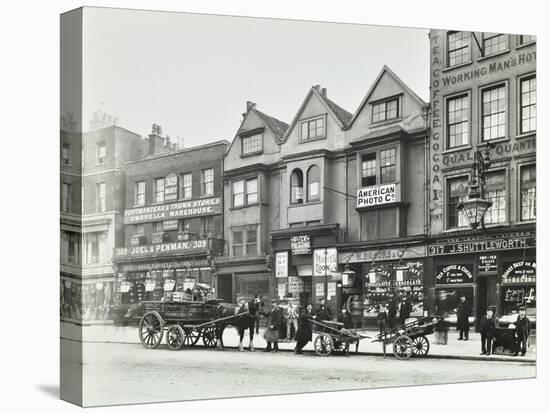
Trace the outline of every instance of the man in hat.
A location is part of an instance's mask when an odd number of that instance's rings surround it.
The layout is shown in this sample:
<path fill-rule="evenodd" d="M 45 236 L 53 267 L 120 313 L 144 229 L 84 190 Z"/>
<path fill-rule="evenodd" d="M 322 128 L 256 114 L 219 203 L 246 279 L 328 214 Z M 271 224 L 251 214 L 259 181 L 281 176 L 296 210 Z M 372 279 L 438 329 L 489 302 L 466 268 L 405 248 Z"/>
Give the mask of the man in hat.
<path fill-rule="evenodd" d="M 282 312 L 279 307 L 279 303 L 277 299 L 274 299 L 271 301 L 272 307 L 266 315 L 268 319 L 264 337 L 267 343 L 267 346 L 264 352 L 278 352 L 278 341 L 279 329 L 282 322 Z"/>
<path fill-rule="evenodd" d="M 470 304 L 466 300 L 466 296 L 462 293 L 457 309 L 457 330 L 459 330 L 459 336 L 458 340 L 468 340 L 469 332 L 469 317 L 471 314 L 471 308 Z"/>
<path fill-rule="evenodd" d="M 492 305 L 487 310 L 485 315 L 482 316 L 480 323 L 481 345 L 481 355 L 490 355 L 492 351 L 492 346 L 496 331 L 496 320 L 494 315 L 495 309 Z"/>
<path fill-rule="evenodd" d="M 316 319 L 320 321 L 332 321 L 333 317 L 331 309 L 327 306 L 325 297 L 320 300 L 320 304 L 316 312 Z"/>
<path fill-rule="evenodd" d="M 529 336 L 529 320 L 526 314 L 526 310 L 525 306 L 521 306 L 518 310 L 519 314 L 515 324 L 514 339 L 514 352 L 513 356 L 517 356 L 520 351 L 522 356 L 524 356 L 526 352 L 527 348 L 527 343 Z"/>

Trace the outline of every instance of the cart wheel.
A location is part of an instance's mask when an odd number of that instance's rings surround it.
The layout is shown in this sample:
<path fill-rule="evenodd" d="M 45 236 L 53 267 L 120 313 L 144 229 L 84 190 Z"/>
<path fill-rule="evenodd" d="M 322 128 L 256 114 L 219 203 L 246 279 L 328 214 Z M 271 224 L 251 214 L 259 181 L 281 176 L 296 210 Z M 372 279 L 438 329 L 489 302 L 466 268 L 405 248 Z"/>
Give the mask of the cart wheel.
<path fill-rule="evenodd" d="M 198 331 L 193 328 L 183 328 L 184 340 L 183 345 L 186 346 L 191 346 L 195 345 L 198 341 L 200 337 L 200 331 Z"/>
<path fill-rule="evenodd" d="M 216 328 L 212 327 L 209 327 L 202 329 L 202 341 L 205 346 L 211 348 L 216 346 Z"/>
<path fill-rule="evenodd" d="M 184 332 L 180 325 L 172 325 L 168 327 L 167 332 L 166 339 L 167 345 L 170 350 L 177 350 L 181 349 L 184 343 Z"/>
<path fill-rule="evenodd" d="M 425 356 L 428 354 L 430 346 L 429 341 L 424 335 L 416 337 L 413 341 L 413 355 L 416 356 Z"/>
<path fill-rule="evenodd" d="M 153 349 L 157 348 L 160 344 L 162 340 L 163 336 L 164 322 L 158 312 L 153 311 L 145 314 L 140 321 L 138 330 L 139 338 L 143 346 L 149 349 Z"/>
<path fill-rule="evenodd" d="M 347 350 L 349 346 L 349 343 L 345 341 L 334 340 L 333 342 L 334 346 L 334 352 L 345 353 L 346 353 Z"/>
<path fill-rule="evenodd" d="M 394 340 L 393 349 L 394 354 L 396 358 L 401 359 L 408 359 L 413 353 L 413 345 L 412 341 L 410 337 L 406 335 L 400 335 Z"/>
<path fill-rule="evenodd" d="M 316 353 L 321 356 L 329 356 L 334 349 L 334 344 L 332 339 L 329 335 L 325 334 L 319 334 L 315 339 L 314 344 L 314 348 Z"/>

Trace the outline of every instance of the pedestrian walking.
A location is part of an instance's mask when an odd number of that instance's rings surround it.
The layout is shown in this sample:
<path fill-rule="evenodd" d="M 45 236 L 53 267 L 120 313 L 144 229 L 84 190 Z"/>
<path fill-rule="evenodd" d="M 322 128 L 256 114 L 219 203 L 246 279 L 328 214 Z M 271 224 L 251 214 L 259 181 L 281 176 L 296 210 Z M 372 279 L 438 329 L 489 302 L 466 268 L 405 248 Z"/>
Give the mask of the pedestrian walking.
<path fill-rule="evenodd" d="M 288 305 L 284 312 L 284 317 L 286 321 L 286 342 L 290 342 L 292 337 L 291 333 L 292 327 L 294 330 L 294 337 L 298 329 L 298 319 L 299 313 L 297 308 L 292 301 L 289 301 Z"/>
<path fill-rule="evenodd" d="M 316 312 L 316 319 L 320 321 L 332 321 L 333 317 L 331 309 L 327 306 L 326 301 L 327 300 L 323 298 L 320 300 L 320 304 Z"/>
<path fill-rule="evenodd" d="M 387 304 L 379 304 L 378 307 L 377 319 L 377 323 L 380 335 L 383 335 L 386 329 L 388 317 L 388 311 L 386 305 Z"/>
<path fill-rule="evenodd" d="M 466 300 L 466 296 L 461 294 L 460 302 L 457 308 L 457 329 L 459 332 L 459 336 L 458 340 L 463 340 L 467 341 L 469 336 L 469 318 L 471 315 L 472 309 L 470 304 Z"/>
<path fill-rule="evenodd" d="M 399 302 L 397 294 L 394 294 L 392 298 L 390 300 L 388 307 L 388 321 L 390 329 L 393 329 L 396 325 L 397 318 L 398 304 Z"/>
<path fill-rule="evenodd" d="M 513 356 L 517 356 L 521 351 L 521 355 L 524 356 L 527 350 L 530 331 L 529 325 L 530 321 L 526 315 L 526 308 L 523 306 L 518 309 L 519 314 L 515 324 L 514 339 L 514 351 Z"/>
<path fill-rule="evenodd" d="M 279 303 L 277 299 L 274 299 L 271 301 L 272 307 L 266 316 L 268 317 L 267 326 L 264 335 L 264 337 L 267 343 L 267 346 L 264 352 L 278 352 L 278 346 L 279 330 L 282 320 L 283 315 L 281 310 L 279 307 Z"/>
<path fill-rule="evenodd" d="M 295 336 L 296 342 L 295 354 L 302 354 L 302 349 L 308 342 L 312 340 L 312 329 L 310 321 L 312 319 L 316 319 L 316 315 L 314 313 L 312 304 L 307 304 L 306 308 L 300 313 L 298 321 L 298 329 Z"/>
<path fill-rule="evenodd" d="M 490 355 L 492 351 L 492 347 L 496 331 L 496 320 L 494 316 L 494 307 L 489 307 L 486 312 L 486 315 L 483 315 L 480 322 L 481 346 L 481 355 Z"/>
<path fill-rule="evenodd" d="M 410 318 L 409 317 L 412 312 L 412 300 L 411 300 L 409 292 L 408 291 L 405 297 L 404 297 L 399 310 L 400 324 L 404 326 L 406 319 Z"/>

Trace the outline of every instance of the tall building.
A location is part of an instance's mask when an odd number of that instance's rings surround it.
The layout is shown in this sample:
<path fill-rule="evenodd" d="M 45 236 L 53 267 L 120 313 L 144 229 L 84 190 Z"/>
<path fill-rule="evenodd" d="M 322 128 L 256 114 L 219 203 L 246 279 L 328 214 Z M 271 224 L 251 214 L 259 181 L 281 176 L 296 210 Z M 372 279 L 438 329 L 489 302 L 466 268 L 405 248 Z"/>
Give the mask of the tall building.
<path fill-rule="evenodd" d="M 280 228 L 280 143 L 288 127 L 285 123 L 258 110 L 255 103 L 247 102 L 246 111 L 240 126 L 224 158 L 223 186 L 224 202 L 224 232 L 226 245 L 223 256 L 216 257 L 216 279 L 218 296 L 229 302 L 237 302 L 241 299 L 254 297 L 254 295 L 267 296 L 274 290 L 273 281 L 270 276 L 271 258 L 270 231 Z"/>
<path fill-rule="evenodd" d="M 516 311 L 518 305 L 527 305 L 529 313 L 534 314 L 536 299 L 536 257 L 535 246 L 536 224 L 536 44 L 533 36 L 490 33 L 430 30 L 430 79 L 431 123 L 429 173 L 430 274 L 435 304 L 441 312 L 452 312 L 459 296 L 464 294 L 473 306 L 475 318 L 481 316 L 489 305 L 496 306 L 497 315 L 508 315 Z M 488 150 L 491 163 L 486 175 L 484 197 L 492 202 L 481 227 L 471 231 L 467 218 L 456 207 L 468 198 L 469 184 L 473 178 L 472 165 L 479 149 L 482 155 Z"/>
<path fill-rule="evenodd" d="M 125 205 L 121 242 L 114 250 L 114 262 L 117 279 L 115 301 L 118 309 L 124 312 L 125 307 L 143 300 L 160 300 L 165 291 L 183 290 L 187 281 L 212 284 L 212 274 L 213 258 L 223 252 L 223 197 L 221 177 L 223 158 L 229 144 L 225 141 L 219 141 L 195 147 L 179 150 L 164 137 L 159 126 L 155 124 L 148 140 L 148 155 L 140 160 L 127 162 L 125 166 L 126 175 L 125 188 L 117 196 Z"/>

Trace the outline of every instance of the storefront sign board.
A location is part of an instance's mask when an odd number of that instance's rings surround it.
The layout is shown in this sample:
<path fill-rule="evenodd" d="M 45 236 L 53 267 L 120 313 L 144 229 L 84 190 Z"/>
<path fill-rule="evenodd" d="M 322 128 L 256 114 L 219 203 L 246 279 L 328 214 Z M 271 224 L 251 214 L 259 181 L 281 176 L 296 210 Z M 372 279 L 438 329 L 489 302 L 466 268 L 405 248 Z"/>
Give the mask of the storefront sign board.
<path fill-rule="evenodd" d="M 460 254 L 485 251 L 495 251 L 519 249 L 535 247 L 535 235 L 515 234 L 503 235 L 485 238 L 474 237 L 468 238 L 462 238 L 455 241 L 451 240 L 429 245 L 428 254 L 431 256 L 453 254 Z"/>
<path fill-rule="evenodd" d="M 436 279 L 436 284 L 443 285 L 452 284 L 456 284 L 473 283 L 473 269 L 471 264 L 451 264 L 453 265 L 437 266 L 436 270 L 437 274 Z"/>
<path fill-rule="evenodd" d="M 313 272 L 313 276 L 329 276 L 337 270 L 337 248 L 322 248 L 320 249 L 314 249 Z"/>
<path fill-rule="evenodd" d="M 288 289 L 289 293 L 300 293 L 304 292 L 304 281 L 299 277 L 293 276 L 289 276 L 288 279 Z"/>
<path fill-rule="evenodd" d="M 481 272 L 496 272 L 497 270 L 497 255 L 495 254 L 488 254 L 486 255 L 480 255 L 479 257 L 478 270 Z"/>
<path fill-rule="evenodd" d="M 339 263 L 347 263 L 370 262 L 374 261 L 397 260 L 403 259 L 418 258 L 426 256 L 426 246 L 415 246 L 403 249 L 396 248 L 365 250 L 354 252 L 343 252 L 339 253 L 338 258 Z"/>
<path fill-rule="evenodd" d="M 385 185 L 378 185 L 366 187 L 361 188 L 357 190 L 357 201 L 356 208 L 371 207 L 394 202 L 396 201 L 396 184 L 387 184 Z"/>
<path fill-rule="evenodd" d="M 288 254 L 287 250 L 282 252 L 276 252 L 275 257 L 275 271 L 276 277 L 287 277 L 288 275 Z"/>
<path fill-rule="evenodd" d="M 176 219 L 172 220 L 167 220 L 163 222 L 163 230 L 165 231 L 174 230 L 178 230 L 178 220 L 174 220 Z"/>
<path fill-rule="evenodd" d="M 161 243 L 152 245 L 148 245 L 124 247 L 114 248 L 114 258 L 127 257 L 145 257 L 151 255 L 174 254 L 185 254 L 194 253 L 202 251 L 206 252 L 208 245 L 208 239 L 199 239 L 197 240 L 181 241 L 169 243 Z"/>
<path fill-rule="evenodd" d="M 290 238 L 292 253 L 294 255 L 310 254 L 311 250 L 310 235 L 295 235 Z"/>
<path fill-rule="evenodd" d="M 160 221 L 183 218 L 220 214 L 222 213 L 222 204 L 220 196 L 212 198 L 171 203 L 130 209 L 125 210 L 124 215 L 124 224 L 131 224 Z"/>
<path fill-rule="evenodd" d="M 535 282 L 536 278 L 536 261 L 527 261 L 521 260 L 514 262 L 504 262 L 504 272 L 502 276 L 503 282 L 507 283 L 522 282 L 528 281 Z"/>

